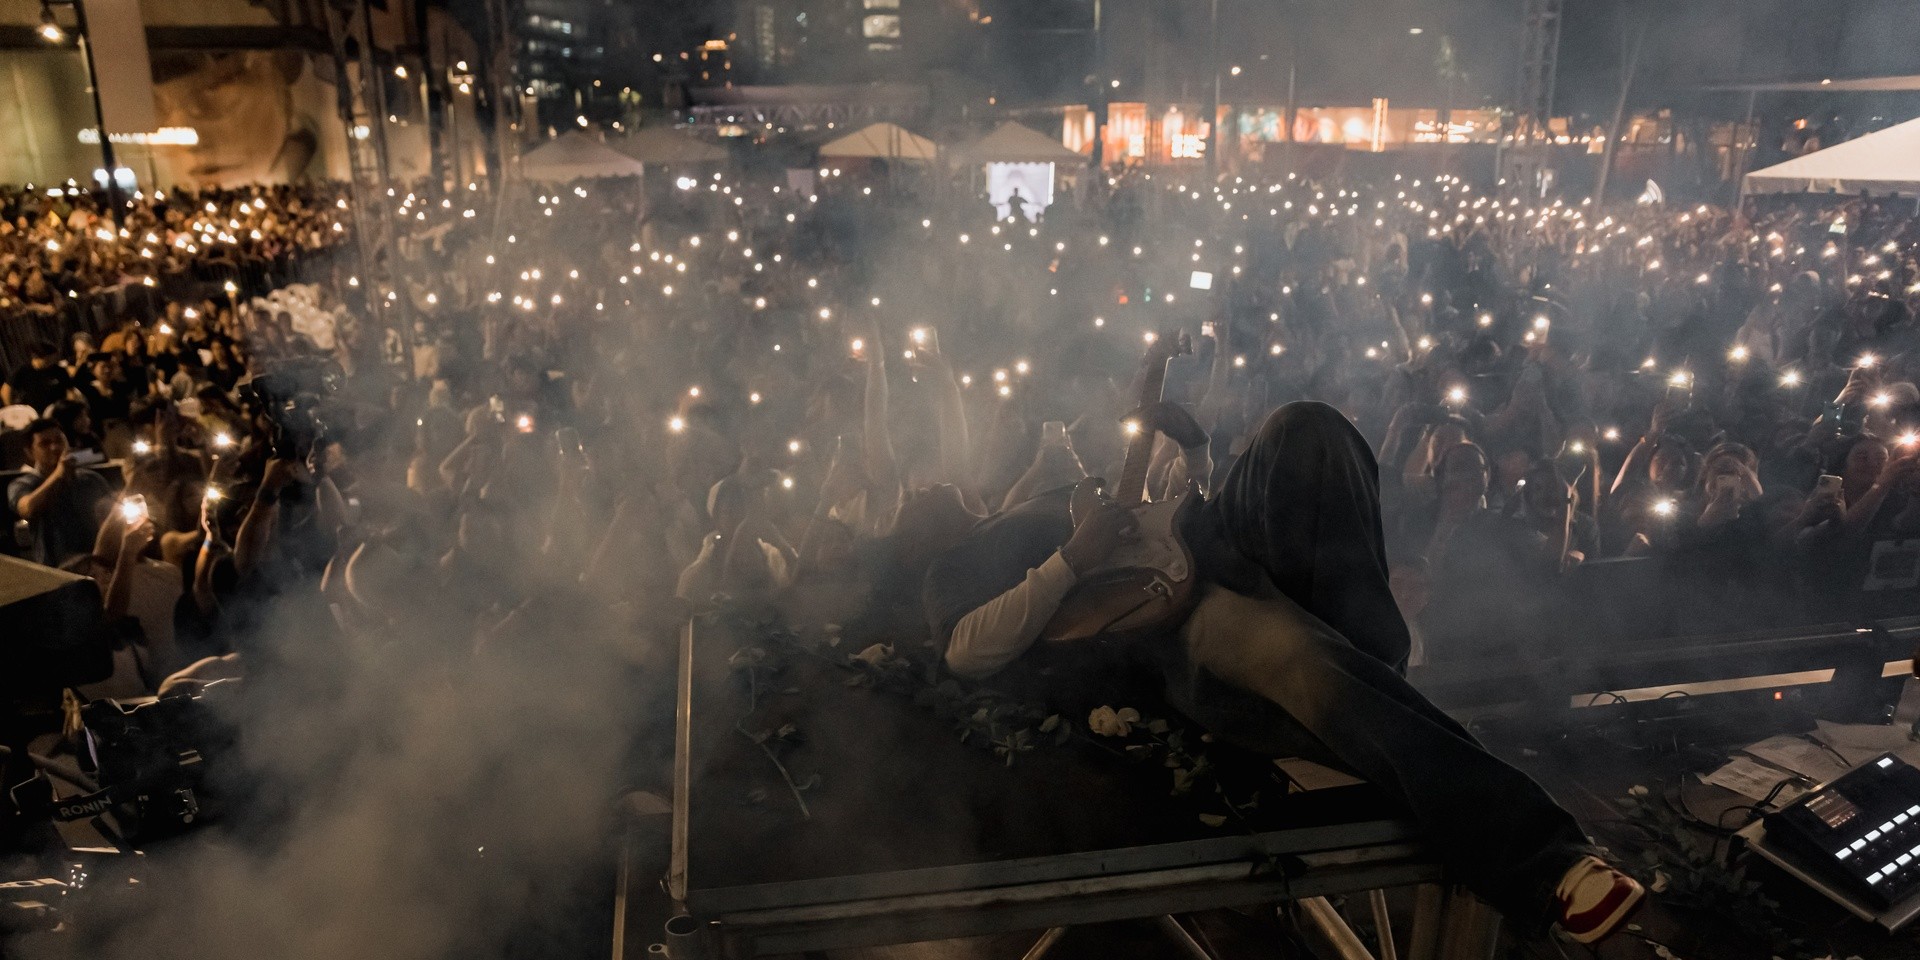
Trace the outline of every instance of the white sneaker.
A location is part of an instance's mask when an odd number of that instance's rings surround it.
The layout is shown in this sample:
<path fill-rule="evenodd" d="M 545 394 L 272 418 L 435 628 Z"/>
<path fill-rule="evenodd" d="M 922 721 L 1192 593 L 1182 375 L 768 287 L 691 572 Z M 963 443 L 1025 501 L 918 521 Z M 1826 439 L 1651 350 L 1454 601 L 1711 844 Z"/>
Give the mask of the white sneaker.
<path fill-rule="evenodd" d="M 1555 891 L 1560 907 L 1558 926 L 1574 941 L 1584 944 L 1595 943 L 1608 937 L 1639 907 L 1645 896 L 1645 890 L 1639 882 L 1597 857 L 1587 856 L 1578 861 L 1562 878 Z"/>

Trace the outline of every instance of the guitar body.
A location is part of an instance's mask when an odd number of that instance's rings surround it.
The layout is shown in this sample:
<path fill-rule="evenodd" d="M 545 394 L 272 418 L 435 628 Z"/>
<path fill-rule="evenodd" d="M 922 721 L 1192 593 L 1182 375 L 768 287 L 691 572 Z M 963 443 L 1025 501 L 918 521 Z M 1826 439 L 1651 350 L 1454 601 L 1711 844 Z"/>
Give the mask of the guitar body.
<path fill-rule="evenodd" d="M 1041 632 L 1041 639 L 1052 642 L 1073 642 L 1101 637 L 1122 639 L 1175 629 L 1191 610 L 1196 595 L 1195 559 L 1180 534 L 1180 520 L 1188 505 L 1199 501 L 1193 494 L 1185 493 L 1170 499 L 1133 506 L 1139 536 L 1097 568 L 1082 576 Z M 1088 479 L 1074 491 L 1072 513 L 1076 524 L 1091 510 L 1103 504 L 1099 479 Z"/>
<path fill-rule="evenodd" d="M 1111 503 L 1126 506 L 1135 516 L 1138 535 L 1093 570 L 1082 575 L 1041 632 L 1040 639 L 1053 642 L 1083 641 L 1096 638 L 1127 639 L 1176 629 L 1190 611 L 1196 598 L 1195 562 L 1190 549 L 1182 539 L 1180 519 L 1185 508 L 1201 501 L 1193 491 L 1158 502 L 1145 502 L 1156 433 L 1132 423 L 1119 483 L 1109 491 L 1098 477 L 1081 481 L 1071 499 L 1071 516 L 1076 528 L 1092 511 Z M 1176 355 L 1191 354 L 1191 343 L 1185 333 L 1151 338 L 1143 360 L 1137 400 L 1142 407 L 1162 397 L 1168 362 Z"/>

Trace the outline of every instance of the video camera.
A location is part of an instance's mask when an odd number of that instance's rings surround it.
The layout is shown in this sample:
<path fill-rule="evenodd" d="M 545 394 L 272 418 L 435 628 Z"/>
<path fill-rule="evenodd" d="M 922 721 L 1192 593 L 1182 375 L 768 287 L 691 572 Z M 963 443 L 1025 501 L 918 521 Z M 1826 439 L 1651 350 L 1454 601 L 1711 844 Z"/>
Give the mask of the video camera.
<path fill-rule="evenodd" d="M 219 704 L 237 692 L 239 680 L 210 682 L 198 695 L 177 695 L 131 702 L 96 700 L 82 708 L 85 759 L 92 761 L 97 783 L 62 761 L 34 758 L 35 773 L 0 798 L 0 857 L 0 957 L 12 942 L 42 944 L 47 951 L 66 955 L 76 934 L 123 913 L 129 896 L 139 896 L 150 865 L 148 858 L 124 855 L 143 845 L 178 835 L 214 819 L 233 798 L 223 796 L 209 773 L 237 739 Z M 49 824 L 87 821 L 111 846 L 76 844 L 53 833 Z M 56 798 L 49 770 L 62 780 L 88 792 Z"/>
<path fill-rule="evenodd" d="M 87 755 L 97 773 L 99 788 L 83 795 L 55 798 L 50 778 L 43 772 L 12 788 L 11 797 L 21 816 L 28 820 L 80 821 L 110 815 L 119 841 L 129 846 L 177 835 L 218 815 L 220 807 L 218 790 L 209 788 L 208 769 L 214 758 L 232 749 L 237 731 L 222 717 L 217 706 L 238 691 L 238 680 L 209 683 L 198 695 L 175 695 L 129 704 L 107 699 L 90 702 L 81 709 Z"/>
<path fill-rule="evenodd" d="M 344 422 L 334 399 L 345 376 L 336 362 L 325 358 L 290 358 L 269 365 L 240 385 L 241 396 L 257 404 L 272 426 L 268 444 L 274 458 L 302 460 L 319 440 L 326 436 L 330 425 L 337 426 Z"/>

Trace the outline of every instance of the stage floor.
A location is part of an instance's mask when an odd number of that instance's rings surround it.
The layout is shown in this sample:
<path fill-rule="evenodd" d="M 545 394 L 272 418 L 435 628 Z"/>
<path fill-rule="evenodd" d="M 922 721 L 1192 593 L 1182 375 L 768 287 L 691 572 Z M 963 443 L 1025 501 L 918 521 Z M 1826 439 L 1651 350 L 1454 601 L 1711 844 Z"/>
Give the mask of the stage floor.
<path fill-rule="evenodd" d="M 1411 829 L 1366 786 L 1267 797 L 1240 822 L 1219 826 L 1198 819 L 1206 798 L 1171 796 L 1166 766 L 1130 760 L 1089 736 L 1016 754 L 1011 765 L 992 750 L 961 744 L 953 723 L 896 691 L 846 685 L 851 673 L 832 656 L 780 656 L 769 671 L 741 669 L 753 639 L 709 629 L 683 645 L 677 795 L 633 831 L 627 844 L 615 957 L 644 957 L 672 901 L 653 892 L 663 872 L 672 897 L 697 916 L 735 925 L 732 953 L 824 951 L 846 957 L 1016 958 L 1050 925 L 1074 925 L 1052 957 L 1111 956 L 1187 956 L 1144 919 L 1158 912 L 1188 913 L 1220 957 L 1296 956 L 1303 945 L 1258 902 L 1387 884 L 1403 939 L 1413 898 L 1404 886 L 1436 876 Z M 1745 866 L 1745 887 L 1729 882 L 1732 842 L 1681 824 L 1683 818 L 1738 827 L 1737 807 L 1750 799 L 1699 781 L 1743 742 L 1648 743 L 1635 729 L 1598 727 L 1557 733 L 1483 717 L 1474 728 L 1492 750 L 1541 781 L 1602 843 L 1635 867 L 1670 879 L 1630 931 L 1604 947 L 1603 957 L 1702 957 L 1809 956 L 1912 957 L 1911 936 L 1888 937 L 1764 864 Z M 1556 958 L 1582 953 L 1572 944 L 1519 946 L 1517 955 Z M 1914 683 L 1908 684 L 1899 722 L 1920 711 Z M 1731 904 L 1774 902 L 1769 921 Z M 1365 932 L 1367 911 L 1362 903 L 1347 914 Z M 932 937 L 940 940 L 892 948 L 875 944 Z"/>

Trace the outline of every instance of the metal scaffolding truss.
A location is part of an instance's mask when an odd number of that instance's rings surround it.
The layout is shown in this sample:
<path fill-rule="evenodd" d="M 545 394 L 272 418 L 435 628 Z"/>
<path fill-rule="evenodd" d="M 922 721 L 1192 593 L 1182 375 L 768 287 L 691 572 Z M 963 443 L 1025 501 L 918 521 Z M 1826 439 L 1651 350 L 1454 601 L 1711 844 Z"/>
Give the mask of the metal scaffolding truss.
<path fill-rule="evenodd" d="M 397 287 L 395 238 L 390 196 L 385 77 L 375 60 L 376 38 L 368 0 L 336 0 L 327 8 L 326 25 L 338 78 L 338 112 L 346 134 L 350 173 L 350 206 L 370 320 L 382 329 L 412 331 L 407 321 L 408 297 L 386 295 Z"/>
<path fill-rule="evenodd" d="M 1522 0 L 1524 32 L 1516 108 L 1518 123 L 1517 138 L 1522 140 L 1547 136 L 1547 126 L 1554 104 L 1558 54 L 1562 23 L 1562 0 Z"/>

